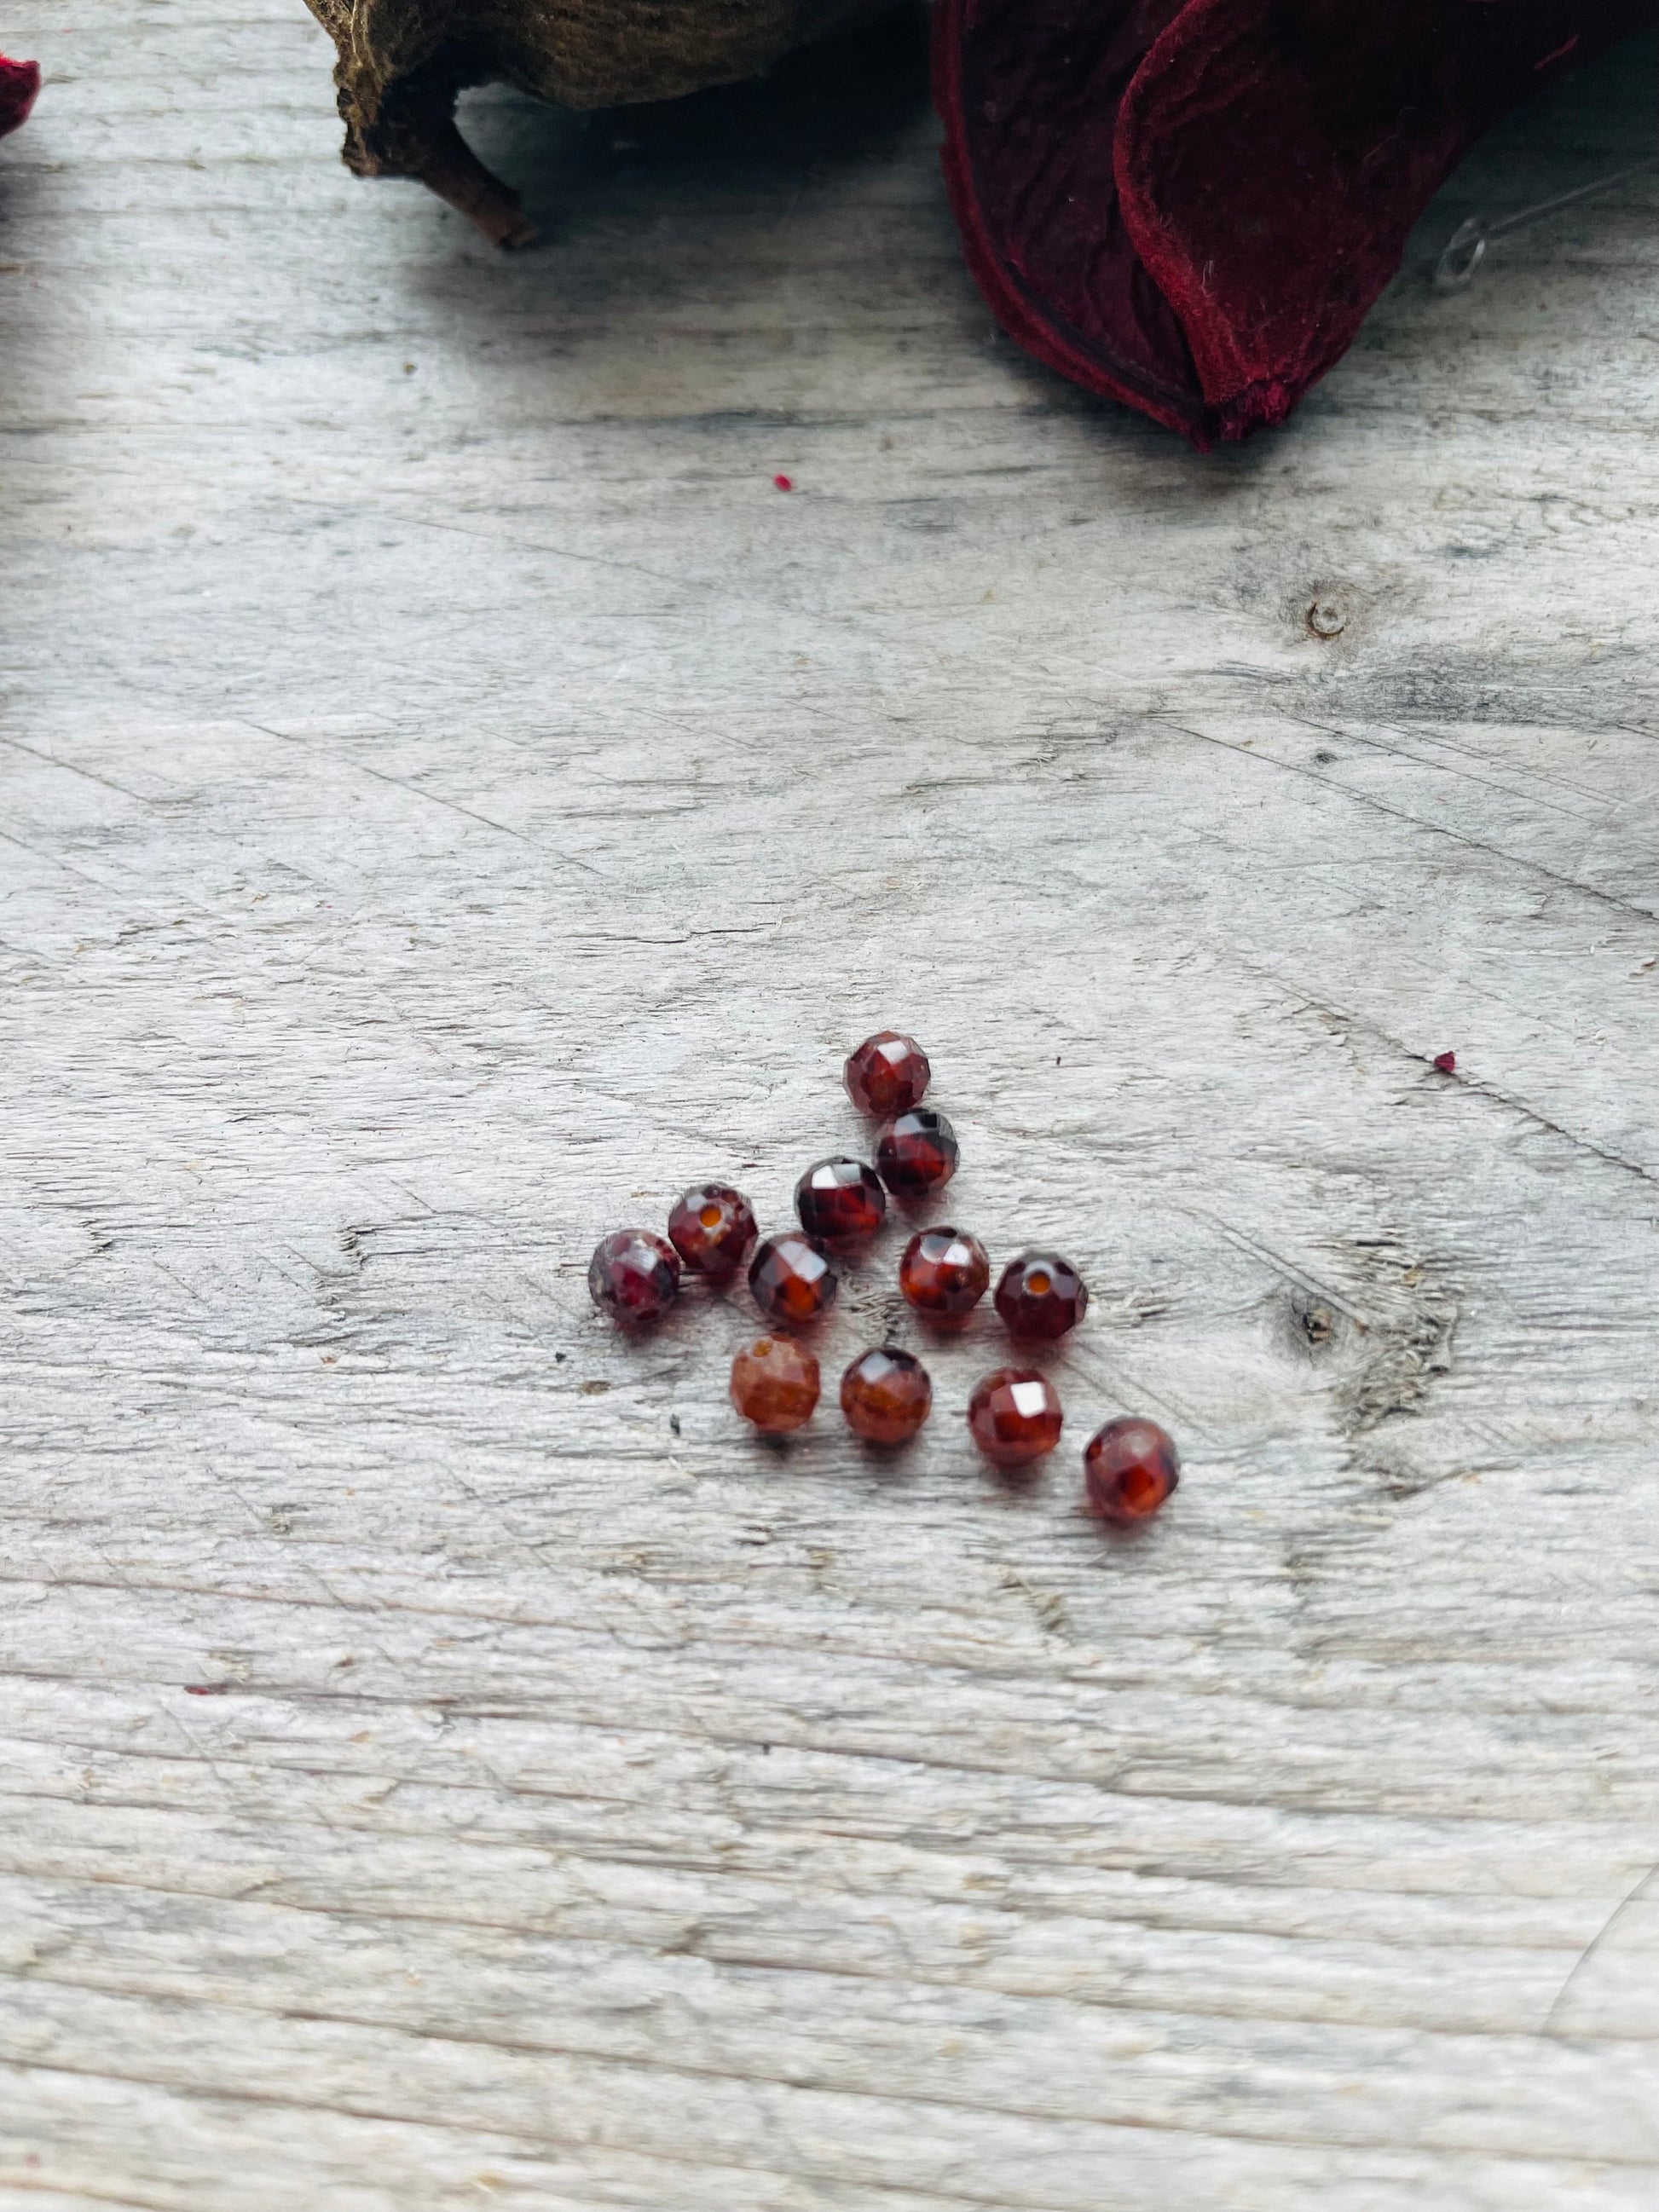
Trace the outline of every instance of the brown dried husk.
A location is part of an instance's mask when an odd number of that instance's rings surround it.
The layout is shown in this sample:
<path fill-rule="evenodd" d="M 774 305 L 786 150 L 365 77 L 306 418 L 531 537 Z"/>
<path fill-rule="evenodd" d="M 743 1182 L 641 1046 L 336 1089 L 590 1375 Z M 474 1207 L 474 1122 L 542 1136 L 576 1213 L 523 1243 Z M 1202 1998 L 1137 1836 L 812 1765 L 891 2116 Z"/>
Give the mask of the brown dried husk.
<path fill-rule="evenodd" d="M 518 212 L 518 198 L 485 169 L 462 139 L 453 119 L 456 94 L 464 87 L 499 80 L 566 108 L 590 109 L 663 100 L 761 74 L 788 51 L 872 15 L 891 0 L 307 0 L 339 50 L 335 77 L 346 132 L 343 159 L 358 174 L 418 178 L 455 205 L 499 245 L 526 244 L 535 234 Z"/>

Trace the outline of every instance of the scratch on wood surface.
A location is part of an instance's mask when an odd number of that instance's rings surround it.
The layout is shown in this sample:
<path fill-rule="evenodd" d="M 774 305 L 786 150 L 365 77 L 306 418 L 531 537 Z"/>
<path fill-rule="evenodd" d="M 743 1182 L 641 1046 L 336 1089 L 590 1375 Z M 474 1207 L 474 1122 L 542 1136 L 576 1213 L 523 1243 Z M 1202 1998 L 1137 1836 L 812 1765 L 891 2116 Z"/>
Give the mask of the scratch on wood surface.
<path fill-rule="evenodd" d="M 1569 2010 L 1573 1990 L 1613 1939 L 1627 1915 L 1642 1904 L 1659 1878 L 1659 1863 L 1644 1870 L 1629 1893 L 1620 1899 L 1573 1965 L 1551 2006 L 1540 2032 L 1545 2034 L 1560 2035 L 1569 2032 L 1561 2026 L 1562 2015 Z"/>

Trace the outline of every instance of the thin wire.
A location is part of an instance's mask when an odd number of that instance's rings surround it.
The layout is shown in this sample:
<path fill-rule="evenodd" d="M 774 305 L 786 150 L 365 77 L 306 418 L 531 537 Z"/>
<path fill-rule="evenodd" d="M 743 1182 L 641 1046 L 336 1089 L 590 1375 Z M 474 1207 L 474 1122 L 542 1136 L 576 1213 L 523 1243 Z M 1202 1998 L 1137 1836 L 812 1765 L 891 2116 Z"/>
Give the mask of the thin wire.
<path fill-rule="evenodd" d="M 1492 240 L 1534 226 L 1572 206 L 1605 192 L 1637 176 L 1659 169 L 1659 156 L 1653 156 L 1570 191 L 1504 217 L 1492 218 L 1480 213 L 1463 222 L 1453 234 L 1436 263 L 1431 283 L 1437 292 L 1461 290 L 1471 282 Z"/>

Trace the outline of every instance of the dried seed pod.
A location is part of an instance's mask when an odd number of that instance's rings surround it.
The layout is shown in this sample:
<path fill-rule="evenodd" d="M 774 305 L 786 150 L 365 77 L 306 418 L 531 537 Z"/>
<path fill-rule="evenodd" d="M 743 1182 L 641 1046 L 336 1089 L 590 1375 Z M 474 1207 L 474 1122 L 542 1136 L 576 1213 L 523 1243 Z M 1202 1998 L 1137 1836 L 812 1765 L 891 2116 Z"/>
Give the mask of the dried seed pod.
<path fill-rule="evenodd" d="M 635 0 L 307 0 L 339 49 L 335 76 L 346 131 L 343 159 L 358 174 L 404 176 L 419 179 L 464 214 L 493 242 L 508 247 L 532 243 L 536 233 L 520 211 L 519 197 L 483 167 L 464 141 L 453 118 L 456 95 L 464 88 L 500 79 L 565 108 L 590 109 L 658 100 L 761 74 L 789 51 L 877 12 L 887 0 L 662 0 L 647 8 Z"/>

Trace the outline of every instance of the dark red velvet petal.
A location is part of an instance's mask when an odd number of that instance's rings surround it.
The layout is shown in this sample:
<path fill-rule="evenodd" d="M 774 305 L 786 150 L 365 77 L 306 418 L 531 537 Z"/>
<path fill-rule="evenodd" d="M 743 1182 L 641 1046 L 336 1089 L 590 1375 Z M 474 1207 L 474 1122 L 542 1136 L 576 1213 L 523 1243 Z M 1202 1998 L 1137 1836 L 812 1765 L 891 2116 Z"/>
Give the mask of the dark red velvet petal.
<path fill-rule="evenodd" d="M 39 91 L 40 81 L 38 64 L 33 62 L 15 62 L 0 55 L 0 138 L 19 127 L 27 118 Z"/>
<path fill-rule="evenodd" d="M 1472 142 L 1558 70 L 1656 18 L 1654 0 L 1191 0 L 1149 52 L 1119 112 L 1115 159 L 1124 220 L 1149 271 L 1180 316 L 1224 438 L 1283 419 L 1303 393 L 1348 349 L 1370 307 L 1398 270 L 1412 227 Z"/>
<path fill-rule="evenodd" d="M 1005 329 L 1038 358 L 1090 388 L 1127 401 L 1204 446 L 1282 420 L 1305 390 L 1339 359 L 1399 264 L 1413 223 L 1472 141 L 1556 70 L 1659 18 L 1656 0 L 938 0 L 935 89 L 946 130 L 944 162 L 970 268 Z"/>
<path fill-rule="evenodd" d="M 1178 0 L 935 0 L 934 95 L 946 130 L 942 161 L 969 270 L 1004 329 L 1036 358 L 1088 388 L 1135 406 L 1203 445 L 1210 441 L 1206 404 L 1180 319 L 1150 279 L 1122 222 L 1113 157 L 1117 108 L 1153 40 L 1182 8 Z"/>

